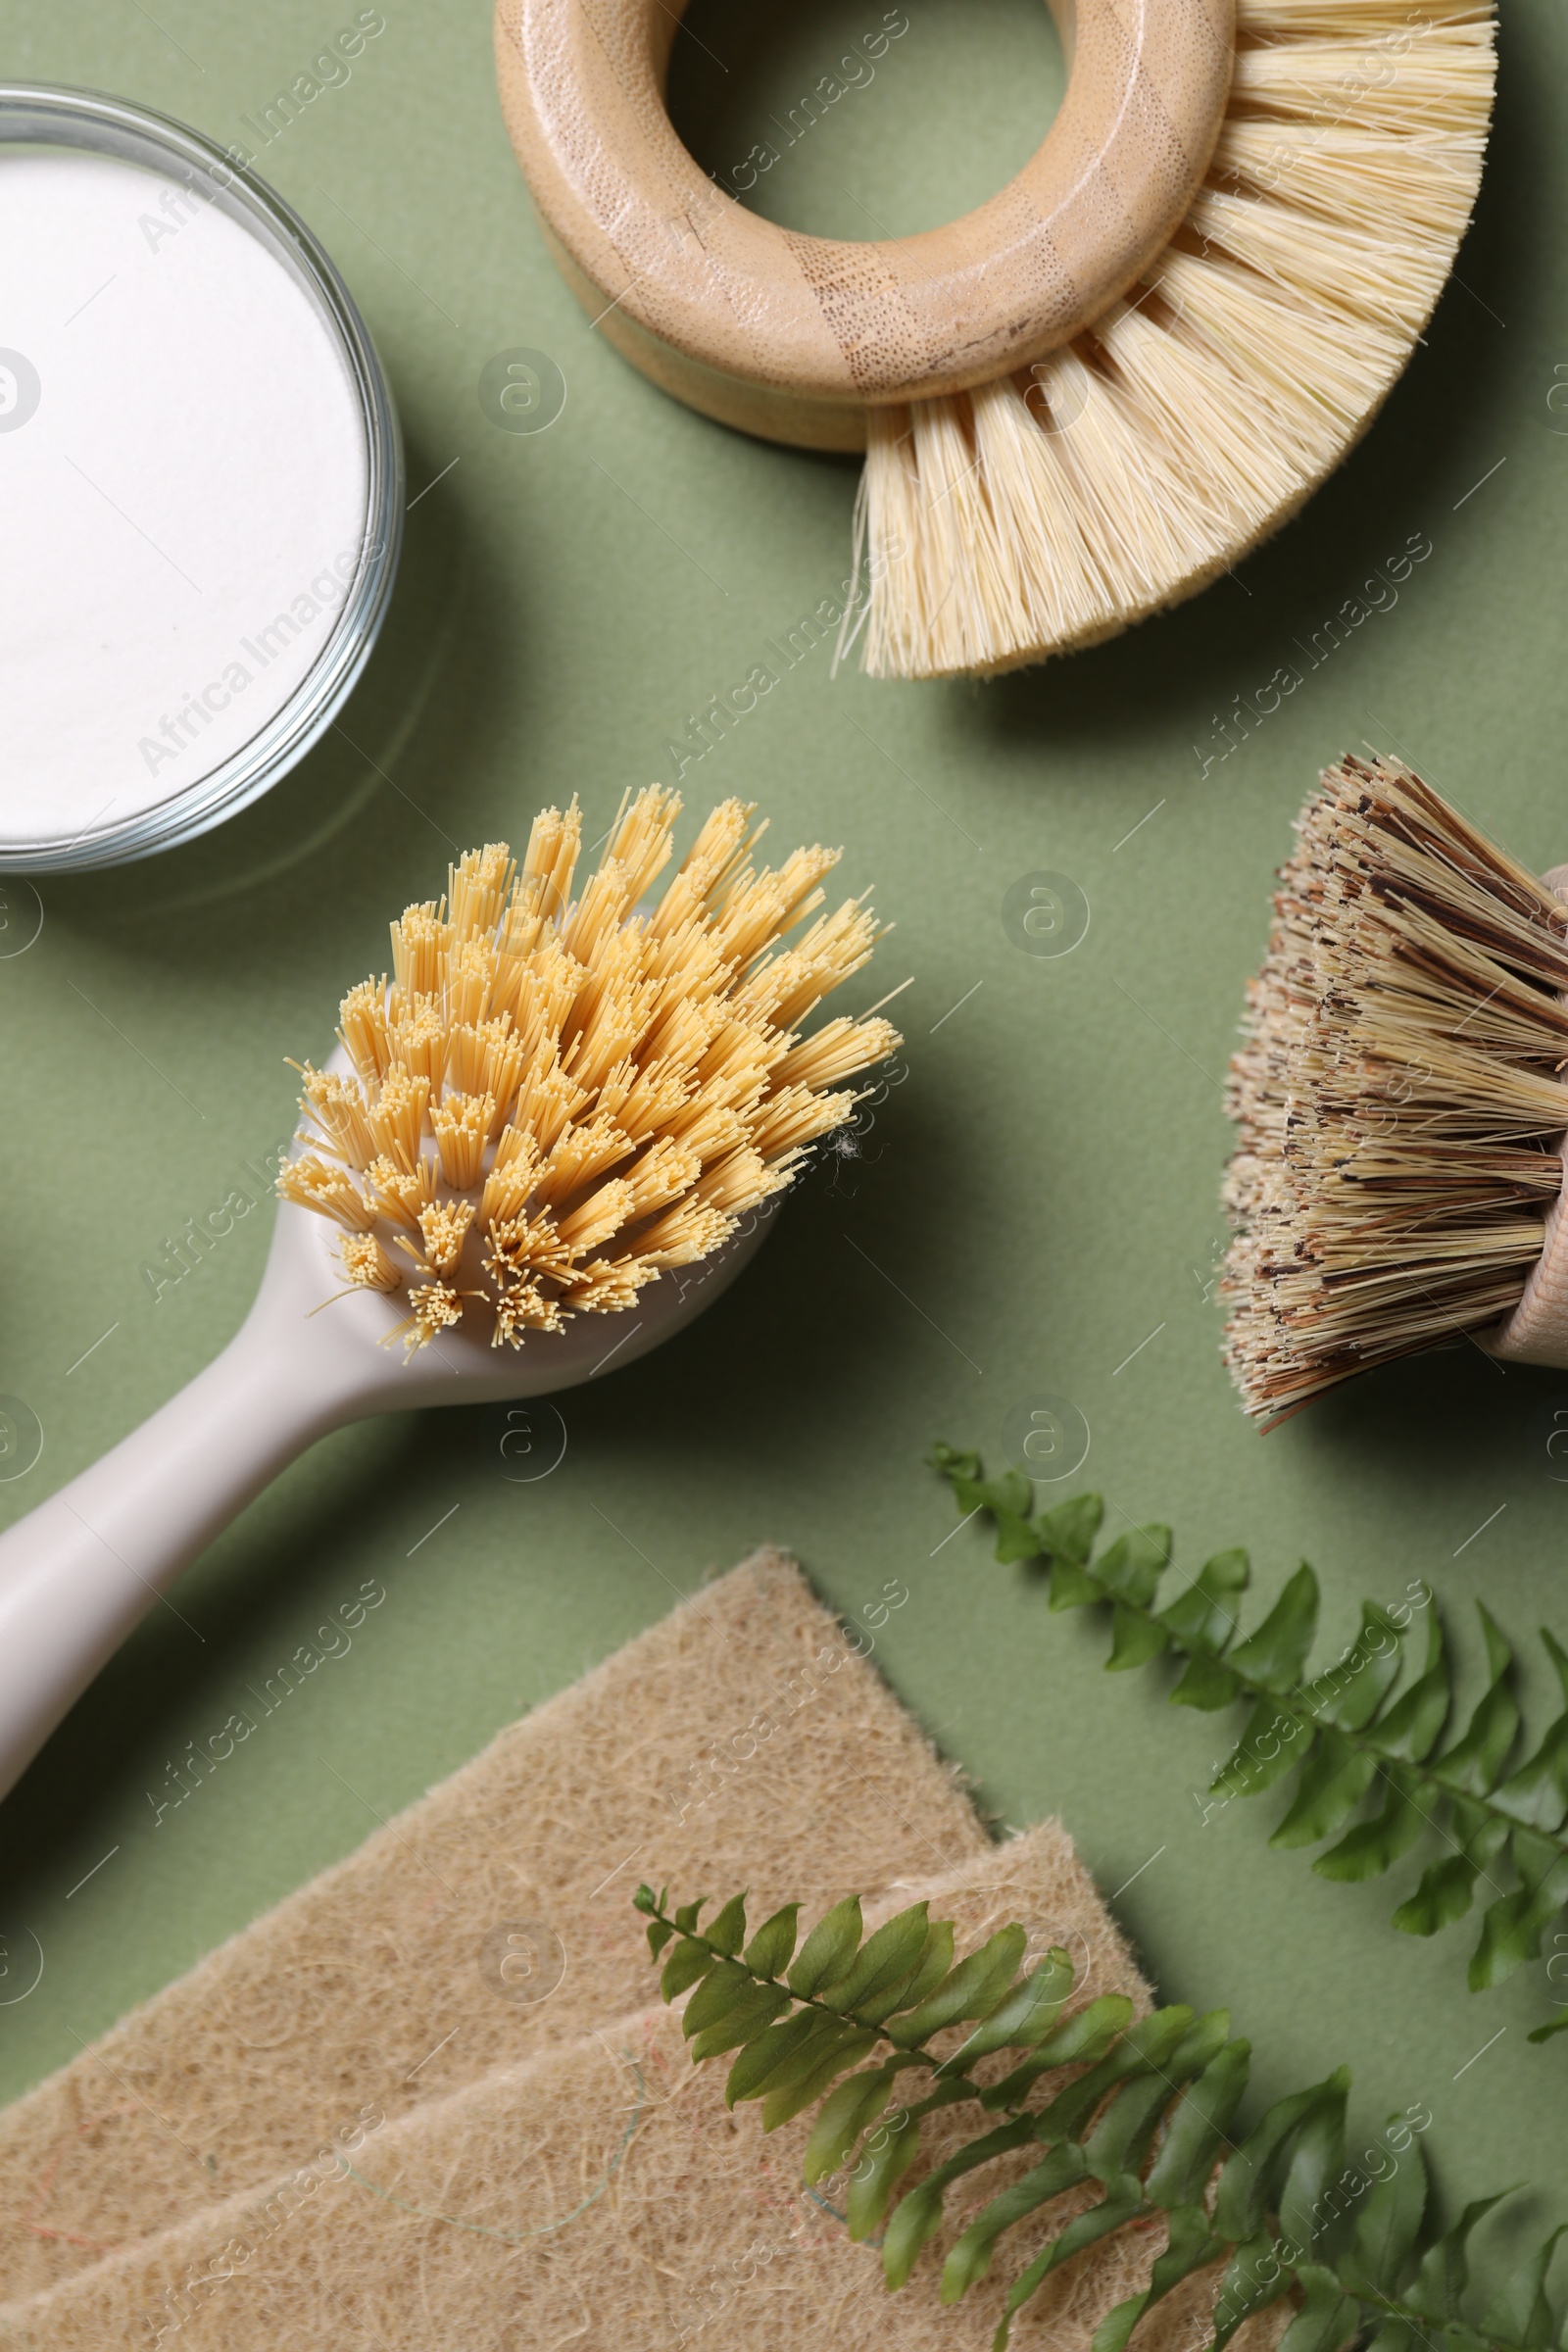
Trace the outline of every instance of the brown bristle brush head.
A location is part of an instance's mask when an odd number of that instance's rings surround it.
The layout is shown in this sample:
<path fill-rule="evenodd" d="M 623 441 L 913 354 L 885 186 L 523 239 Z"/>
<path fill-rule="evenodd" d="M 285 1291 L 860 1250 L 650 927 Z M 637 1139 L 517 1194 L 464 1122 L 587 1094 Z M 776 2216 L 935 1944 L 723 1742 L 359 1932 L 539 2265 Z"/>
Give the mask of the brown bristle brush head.
<path fill-rule="evenodd" d="M 635 910 L 669 860 L 680 796 L 651 786 L 619 810 L 598 867 L 572 898 L 581 830 L 577 804 L 537 816 L 520 868 L 504 843 L 467 853 L 450 871 L 446 898 L 411 906 L 390 926 L 395 976 L 367 979 L 343 999 L 340 1037 L 357 1075 L 344 1078 L 304 1064 L 302 1105 L 315 1151 L 281 1170 L 278 1192 L 345 1228 L 338 1253 L 350 1287 L 393 1293 L 408 1284 L 404 1343 L 412 1352 L 471 1311 L 489 1326 L 493 1345 L 521 1346 L 529 1331 L 560 1331 L 568 1315 L 625 1310 L 662 1271 L 710 1256 L 753 1210 L 791 1183 L 811 1144 L 851 1118 L 858 1096 L 840 1082 L 891 1054 L 902 1041 L 885 1018 L 832 1019 L 803 1039 L 798 1031 L 826 995 L 867 962 L 879 931 L 862 900 L 817 914 L 838 851 L 797 849 L 776 871 L 753 866 L 752 808 L 732 799 L 716 807 L 652 910 Z M 792 946 L 783 935 L 816 915 Z"/>
<path fill-rule="evenodd" d="M 1494 1355 L 1568 1367 L 1568 1246 L 1560 1239 L 1568 1079 L 1568 866 L 1535 877 L 1400 762 L 1349 758 L 1330 769 L 1297 824 L 1298 848 L 1280 873 L 1266 961 L 1250 988 L 1243 1048 L 1232 1060 L 1228 1106 L 1241 1131 L 1225 1189 L 1235 1232 L 1224 1276 L 1227 1361 L 1249 1413 L 1270 1425 L 1370 1366 L 1466 1336 Z"/>

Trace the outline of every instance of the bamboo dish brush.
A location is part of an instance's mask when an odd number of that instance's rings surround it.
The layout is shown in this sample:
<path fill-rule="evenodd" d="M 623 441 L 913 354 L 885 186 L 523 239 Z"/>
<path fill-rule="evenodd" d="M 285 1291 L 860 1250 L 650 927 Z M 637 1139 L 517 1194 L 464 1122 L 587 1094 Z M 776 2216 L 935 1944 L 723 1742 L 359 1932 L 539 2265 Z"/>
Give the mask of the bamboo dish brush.
<path fill-rule="evenodd" d="M 286 1464 L 324 1432 L 374 1412 L 550 1394 L 628 1363 L 691 1321 L 741 1269 L 812 1144 L 851 1117 L 858 1096 L 842 1082 L 890 1054 L 902 1041 L 878 1009 L 800 1033 L 824 997 L 866 964 L 879 933 L 863 897 L 819 913 L 836 851 L 798 849 L 775 870 L 755 865 L 751 809 L 733 799 L 714 809 L 651 911 L 637 909 L 670 858 L 679 796 L 653 786 L 622 805 L 599 865 L 572 896 L 581 836 L 577 806 L 538 817 L 519 866 L 503 844 L 466 854 L 450 872 L 446 899 L 409 907 L 391 926 L 394 977 L 366 980 L 343 999 L 339 1049 L 324 1069 L 302 1066 L 304 1127 L 282 1171 L 273 1242 L 255 1307 L 222 1355 L 117 1447 L 0 1537 L 0 1795 L 6 1791 L 120 1642 L 196 1554 Z"/>
<path fill-rule="evenodd" d="M 1326 772 L 1297 825 L 1297 849 L 1280 873 L 1266 961 L 1250 987 L 1243 1047 L 1232 1061 L 1228 1106 L 1241 1131 L 1225 1191 L 1236 1231 L 1221 1289 L 1229 1309 L 1225 1354 L 1248 1412 L 1271 1425 L 1368 1367 L 1466 1335 L 1497 1357 L 1568 1367 L 1568 1250 L 1561 1199 L 1568 1130 L 1568 865 L 1537 879 L 1400 762 L 1348 758 Z"/>
<path fill-rule="evenodd" d="M 867 453 L 854 529 L 864 601 L 841 636 L 876 677 L 990 674 L 1104 638 L 1205 586 L 1292 514 L 1365 430 L 1407 361 L 1446 278 L 1478 188 L 1495 73 L 1489 0 L 1052 0 L 1071 67 L 1063 106 L 1032 162 L 999 196 L 946 228 L 866 244 L 808 237 L 764 221 L 705 175 L 671 128 L 662 92 L 678 13 L 659 0 L 496 0 L 495 37 L 502 109 L 555 258 L 601 332 L 661 386 L 709 416 L 780 442 Z"/>

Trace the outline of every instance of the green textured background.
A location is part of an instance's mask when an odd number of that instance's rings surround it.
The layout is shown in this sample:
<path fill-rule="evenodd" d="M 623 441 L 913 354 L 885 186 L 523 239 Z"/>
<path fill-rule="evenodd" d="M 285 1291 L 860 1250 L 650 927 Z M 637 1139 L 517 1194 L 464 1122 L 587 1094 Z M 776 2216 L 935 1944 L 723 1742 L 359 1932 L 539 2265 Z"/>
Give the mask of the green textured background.
<path fill-rule="evenodd" d="M 897 922 L 881 985 L 908 973 L 906 1078 L 876 1110 L 860 1155 L 809 1180 L 748 1278 L 662 1355 L 564 1398 L 565 1461 L 531 1486 L 503 1478 L 493 1421 L 461 1409 L 351 1430 L 299 1463 L 190 1575 L 151 1620 L 73 1715 L 0 1815 L 12 1983 L 43 1946 L 43 1983 L 0 2014 L 0 2085 L 18 2091 L 480 1746 L 760 1539 L 794 1546 L 826 1595 L 855 1612 L 897 1577 L 911 1593 L 878 1638 L 878 1663 L 1008 1823 L 1062 1812 L 1169 1996 L 1231 2004 L 1275 2091 L 1349 2060 L 1364 2119 L 1424 2099 L 1446 2191 L 1564 2176 L 1568 2041 L 1532 2050 L 1524 2034 L 1568 1989 L 1538 1964 L 1495 1994 L 1466 1994 L 1464 1930 L 1423 1945 L 1386 1925 L 1417 1863 L 1365 1889 L 1334 1888 L 1265 1843 L 1276 1802 L 1199 1814 L 1219 1727 L 1162 1704 L 1155 1675 L 1105 1679 L 1102 1636 L 988 1558 L 919 1461 L 935 1436 L 996 1453 L 1008 1408 L 1048 1392 L 1075 1402 L 1093 1432 L 1083 1474 L 1126 1517 L 1173 1520 L 1181 1563 L 1242 1542 L 1270 1585 L 1306 1554 L 1325 1580 L 1326 1638 L 1345 1639 L 1358 1600 L 1429 1576 L 1454 1616 L 1479 1592 L 1521 1640 L 1544 1615 L 1568 1634 L 1558 1576 L 1568 1494 L 1548 1477 L 1542 1419 L 1568 1384 L 1458 1351 L 1381 1375 L 1264 1441 L 1244 1424 L 1221 1374 L 1209 1284 L 1219 1237 L 1220 1076 L 1292 816 L 1322 761 L 1363 742 L 1403 751 L 1530 861 L 1568 858 L 1562 590 L 1568 422 L 1547 400 L 1568 364 L 1563 246 L 1568 46 L 1559 7 L 1510 0 L 1494 152 L 1476 222 L 1427 343 L 1362 449 L 1283 536 L 1195 604 L 1103 649 L 991 687 L 874 685 L 813 654 L 683 780 L 691 807 L 736 791 L 764 804 L 777 838 L 843 841 L 845 880 Z M 154 1305 L 139 1268 L 290 1127 L 290 1054 L 323 1050 L 341 988 L 383 956 L 387 915 L 438 888 L 450 843 L 523 834 L 537 805 L 580 791 L 594 838 L 624 784 L 674 776 L 669 741 L 845 574 L 854 467 L 743 440 L 665 401 L 592 334 L 547 262 L 498 116 L 483 11 L 387 0 L 388 27 L 260 161 L 330 245 L 381 346 L 410 448 L 414 507 L 388 636 L 336 734 L 267 804 L 192 849 L 109 875 L 44 882 L 38 942 L 0 965 L 5 1121 L 0 1386 L 39 1415 L 44 1455 L 0 1500 L 19 1513 L 126 1431 L 211 1357 L 242 1318 L 267 1242 L 265 1208 Z M 998 186 L 1031 149 L 1060 88 L 1060 57 L 1038 0 L 906 0 L 909 31 L 762 186 L 775 216 L 846 235 L 941 220 Z M 121 90 L 230 140 L 352 10 L 13 1 L 5 72 Z M 731 165 L 882 13 L 868 0 L 742 13 L 703 0 L 676 65 L 680 119 L 706 163 Z M 159 1828 L 147 1792 L 364 1578 L 388 1592 L 353 1645 Z M 1400 592 L 1230 757 L 1214 723 L 1414 532 L 1434 548 Z M 518 344 L 553 354 L 569 387 L 564 416 L 532 438 L 496 430 L 475 396 L 484 362 Z M 1009 882 L 1040 867 L 1072 875 L 1093 907 L 1088 937 L 1064 958 L 1019 954 L 999 912 Z"/>

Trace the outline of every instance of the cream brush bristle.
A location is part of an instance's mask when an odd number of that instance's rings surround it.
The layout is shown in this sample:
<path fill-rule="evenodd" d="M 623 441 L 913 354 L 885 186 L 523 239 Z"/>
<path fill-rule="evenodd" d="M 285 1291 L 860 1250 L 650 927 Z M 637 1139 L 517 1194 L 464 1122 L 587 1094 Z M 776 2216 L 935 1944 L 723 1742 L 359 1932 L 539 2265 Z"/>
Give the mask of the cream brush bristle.
<path fill-rule="evenodd" d="M 1228 1106 L 1241 1131 L 1225 1191 L 1235 1233 L 1221 1290 L 1230 1312 L 1224 1351 L 1248 1412 L 1271 1424 L 1364 1369 L 1467 1333 L 1496 1354 L 1568 1364 L 1568 1252 L 1556 1249 L 1568 1099 L 1568 910 L 1553 887 L 1568 870 L 1538 880 L 1400 762 L 1348 758 L 1330 770 L 1297 824 L 1298 848 L 1280 873 L 1266 961 L 1250 989 L 1243 1047 L 1232 1062 Z"/>
<path fill-rule="evenodd" d="M 866 963 L 879 932 L 862 901 L 817 915 L 837 852 L 798 849 L 777 871 L 752 863 L 751 808 L 732 799 L 715 808 L 653 909 L 635 910 L 670 858 L 680 797 L 654 786 L 622 805 L 599 866 L 571 898 L 581 831 L 577 804 L 537 817 L 520 869 L 504 843 L 466 854 L 450 871 L 445 899 L 412 906 L 390 927 L 394 977 L 358 983 L 343 1000 L 340 1034 L 358 1078 L 301 1069 L 310 1152 L 280 1171 L 278 1193 L 346 1228 L 339 1255 L 348 1285 L 390 1294 L 409 1282 L 403 1339 L 411 1353 L 472 1311 L 489 1322 L 492 1345 L 521 1346 L 530 1330 L 559 1331 L 570 1314 L 623 1312 L 663 1270 L 710 1255 L 749 1213 L 792 1182 L 810 1145 L 851 1117 L 858 1097 L 841 1082 L 891 1054 L 902 1041 L 885 1018 L 836 1019 L 803 1039 L 797 1029 L 826 995 Z M 789 947 L 783 938 L 811 914 L 818 918 Z"/>
<path fill-rule="evenodd" d="M 869 410 L 867 458 L 856 516 L 856 562 L 868 580 L 867 603 L 844 623 L 840 654 L 860 635 L 863 666 L 877 677 L 992 673 L 1101 639 L 1202 587 L 1287 519 L 1367 427 L 1405 363 L 1448 273 L 1479 184 L 1496 63 L 1490 9 L 1432 0 L 1238 0 L 1233 88 L 1207 177 L 1175 236 L 1134 288 L 1072 342 L 1023 373 L 945 398 Z"/>

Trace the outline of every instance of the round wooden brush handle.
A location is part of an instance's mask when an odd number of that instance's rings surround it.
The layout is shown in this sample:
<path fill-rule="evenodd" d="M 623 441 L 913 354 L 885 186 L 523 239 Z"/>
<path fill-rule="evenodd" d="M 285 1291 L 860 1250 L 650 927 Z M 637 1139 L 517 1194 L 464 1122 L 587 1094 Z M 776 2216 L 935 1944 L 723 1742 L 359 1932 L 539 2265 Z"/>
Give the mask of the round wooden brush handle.
<path fill-rule="evenodd" d="M 1564 1167 L 1564 1190 L 1547 1214 L 1544 1250 L 1531 1271 L 1523 1296 L 1511 1316 L 1481 1337 L 1488 1349 L 1497 1357 L 1561 1368 L 1568 1367 L 1568 1139 L 1561 1146 Z M 1548 869 L 1542 881 L 1558 899 L 1568 902 L 1568 864 Z"/>
<path fill-rule="evenodd" d="M 1128 288 L 1169 240 L 1202 179 L 1217 137 L 1231 83 L 1236 0 L 1051 0 L 1071 64 L 1065 99 L 1039 151 L 999 195 L 950 225 L 900 239 L 857 244 L 802 235 L 762 220 L 707 177 L 672 129 L 662 94 L 680 0 L 496 0 L 495 38 L 503 115 L 558 261 L 602 332 L 662 388 L 718 419 L 783 442 L 843 450 L 864 446 L 866 407 L 950 394 L 1016 370 L 1069 340 Z"/>

